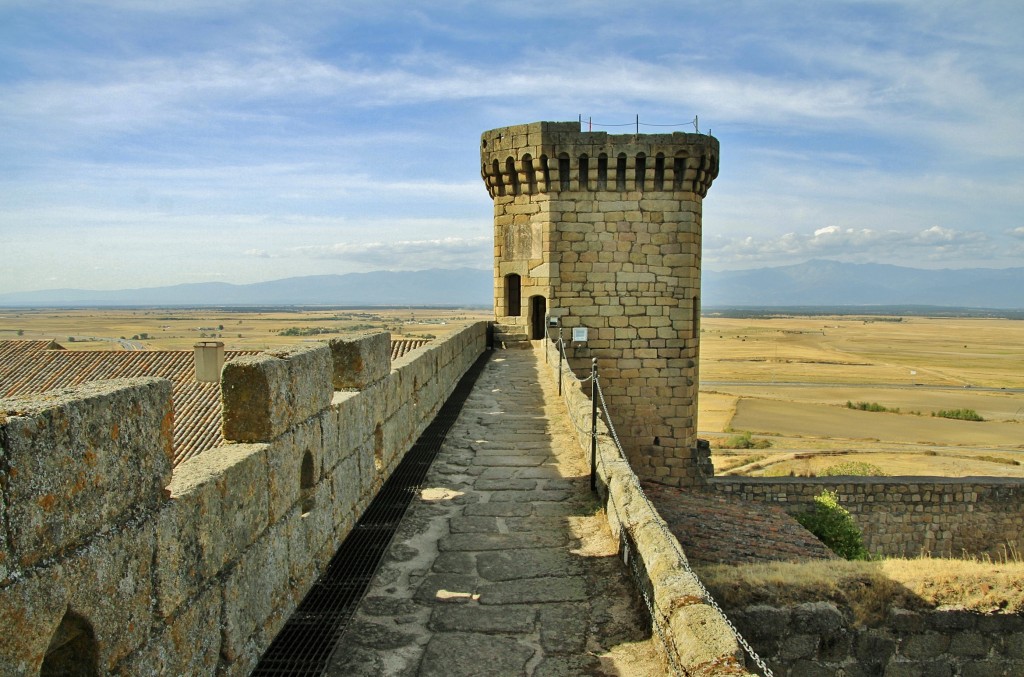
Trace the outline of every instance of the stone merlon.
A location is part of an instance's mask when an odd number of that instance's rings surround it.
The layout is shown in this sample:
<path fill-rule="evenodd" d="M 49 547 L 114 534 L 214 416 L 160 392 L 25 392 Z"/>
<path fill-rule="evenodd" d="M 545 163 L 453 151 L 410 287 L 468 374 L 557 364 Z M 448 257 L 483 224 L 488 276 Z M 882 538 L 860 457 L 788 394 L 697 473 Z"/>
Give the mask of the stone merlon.
<path fill-rule="evenodd" d="M 88 383 L 35 396 L 2 400 L 0 428 L 0 477 L 6 521 L 10 526 L 10 554 L 19 566 L 31 566 L 42 559 L 70 551 L 110 524 L 122 521 L 129 512 L 157 508 L 165 499 L 164 489 L 171 480 L 172 434 L 171 382 L 162 379 L 140 378 Z M 4 553 L 0 550 L 0 581 L 4 576 Z"/>
<path fill-rule="evenodd" d="M 338 390 L 353 389 L 361 389 L 384 378 L 391 371 L 391 357 L 390 352 L 391 340 L 389 332 L 371 334 L 347 339 L 338 338 L 330 340 L 329 344 L 333 366 L 333 387 Z"/>
<path fill-rule="evenodd" d="M 333 394 L 332 378 L 333 366 L 331 349 L 321 343 L 314 346 L 300 346 L 277 352 L 243 357 L 225 364 L 222 375 L 223 433 L 225 440 L 243 442 L 271 441 L 291 426 L 312 416 L 330 405 Z"/>

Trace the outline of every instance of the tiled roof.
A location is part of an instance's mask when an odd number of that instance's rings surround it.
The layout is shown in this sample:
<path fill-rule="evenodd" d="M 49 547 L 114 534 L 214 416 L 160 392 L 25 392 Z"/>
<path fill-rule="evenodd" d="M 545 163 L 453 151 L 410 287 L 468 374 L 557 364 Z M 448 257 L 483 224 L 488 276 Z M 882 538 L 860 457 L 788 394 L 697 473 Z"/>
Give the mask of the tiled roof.
<path fill-rule="evenodd" d="M 200 383 L 195 380 L 194 359 L 192 351 L 79 351 L 56 349 L 48 341 L 0 341 L 0 397 L 27 395 L 97 380 L 146 376 L 166 378 L 173 382 L 172 397 L 175 424 L 173 445 L 175 465 L 218 445 L 223 441 L 220 429 L 221 409 L 219 383 Z M 243 355 L 257 355 L 259 351 L 225 351 L 225 362 Z"/>
<path fill-rule="evenodd" d="M 391 359 L 394 361 L 408 353 L 425 345 L 431 341 L 428 339 L 401 339 L 391 341 Z"/>
<path fill-rule="evenodd" d="M 88 381 L 145 376 L 167 378 L 173 382 L 174 436 L 174 466 L 222 443 L 220 387 L 218 383 L 202 383 L 195 380 L 193 351 L 69 351 L 52 341 L 0 340 L 0 398 L 38 393 L 53 389 L 74 386 Z M 427 339 L 407 339 L 392 341 L 392 361 L 428 343 Z M 260 351 L 225 351 L 225 362 L 243 355 L 255 355 Z"/>

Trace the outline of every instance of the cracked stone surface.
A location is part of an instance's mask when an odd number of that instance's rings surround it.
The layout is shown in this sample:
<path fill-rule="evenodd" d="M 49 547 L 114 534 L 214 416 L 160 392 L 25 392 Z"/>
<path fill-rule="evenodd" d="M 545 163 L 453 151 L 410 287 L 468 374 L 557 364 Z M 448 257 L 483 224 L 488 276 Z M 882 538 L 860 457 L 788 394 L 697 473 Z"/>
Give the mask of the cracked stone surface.
<path fill-rule="evenodd" d="M 527 675 L 662 675 L 664 670 L 655 652 L 642 606 L 617 555 L 617 545 L 596 500 L 589 494 L 589 463 L 570 434 L 555 386 L 543 374 L 534 351 L 497 350 L 476 385 L 429 472 L 420 498 L 414 499 L 367 594 L 332 654 L 326 675 Z"/>

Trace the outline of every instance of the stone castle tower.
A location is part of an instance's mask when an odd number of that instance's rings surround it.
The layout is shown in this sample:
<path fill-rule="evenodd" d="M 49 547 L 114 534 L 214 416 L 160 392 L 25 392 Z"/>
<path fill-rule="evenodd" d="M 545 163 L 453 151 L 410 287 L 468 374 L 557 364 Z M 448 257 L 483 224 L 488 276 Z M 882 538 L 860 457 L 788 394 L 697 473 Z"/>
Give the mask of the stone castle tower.
<path fill-rule="evenodd" d="M 540 122 L 486 131 L 481 138 L 481 173 L 494 203 L 494 304 L 499 336 L 543 339 L 548 316 L 559 323 L 568 341 L 574 328 L 588 328 L 587 343 L 574 343 L 568 352 L 579 374 L 596 356 L 607 406 L 632 466 L 640 477 L 680 487 L 699 483 L 711 470 L 706 454 L 698 454 L 696 432 L 700 298 L 701 229 L 702 201 L 719 170 L 719 144 L 716 138 L 699 134 L 610 135 L 604 132 L 581 132 L 578 122 Z"/>

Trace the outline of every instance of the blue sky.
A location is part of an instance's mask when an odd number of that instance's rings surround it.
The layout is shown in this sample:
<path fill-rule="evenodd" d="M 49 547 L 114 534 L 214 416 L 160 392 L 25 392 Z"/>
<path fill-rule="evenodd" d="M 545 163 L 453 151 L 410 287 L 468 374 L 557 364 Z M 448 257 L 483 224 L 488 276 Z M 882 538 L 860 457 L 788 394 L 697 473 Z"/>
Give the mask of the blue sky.
<path fill-rule="evenodd" d="M 244 283 L 299 275 L 491 265 L 491 204 L 479 176 L 478 136 L 489 128 L 540 120 L 592 119 L 597 124 L 699 122 L 722 142 L 721 172 L 704 205 L 704 267 L 717 270 L 791 264 L 814 258 L 948 268 L 1024 266 L 1024 4 L 1018 0 L 924 1 L 628 2 L 467 2 L 164 0 L 0 0 L 0 292 L 67 287 L 109 289 L 219 280 Z"/>

